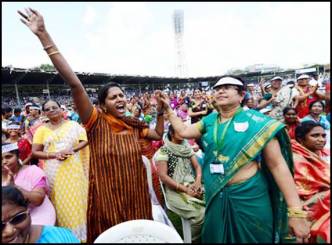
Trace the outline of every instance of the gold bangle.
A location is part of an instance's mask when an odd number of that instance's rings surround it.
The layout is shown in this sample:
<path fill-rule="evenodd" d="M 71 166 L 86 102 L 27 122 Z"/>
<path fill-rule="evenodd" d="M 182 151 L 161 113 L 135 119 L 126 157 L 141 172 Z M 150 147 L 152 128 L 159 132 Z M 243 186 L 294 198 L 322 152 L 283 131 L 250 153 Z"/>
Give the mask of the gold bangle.
<path fill-rule="evenodd" d="M 179 183 L 177 183 L 176 186 L 176 191 L 178 191 Z"/>
<path fill-rule="evenodd" d="M 299 207 L 293 207 L 295 208 L 290 208 L 286 209 L 289 211 L 287 213 L 288 217 L 295 218 L 307 218 L 308 216 L 308 215 L 307 211 L 306 211 Z"/>
<path fill-rule="evenodd" d="M 54 47 L 54 45 L 49 45 L 45 47 L 44 48 L 45 51 L 50 48 Z"/>
<path fill-rule="evenodd" d="M 50 53 L 48 53 L 48 56 L 52 56 L 52 55 L 60 53 L 58 50 Z"/>

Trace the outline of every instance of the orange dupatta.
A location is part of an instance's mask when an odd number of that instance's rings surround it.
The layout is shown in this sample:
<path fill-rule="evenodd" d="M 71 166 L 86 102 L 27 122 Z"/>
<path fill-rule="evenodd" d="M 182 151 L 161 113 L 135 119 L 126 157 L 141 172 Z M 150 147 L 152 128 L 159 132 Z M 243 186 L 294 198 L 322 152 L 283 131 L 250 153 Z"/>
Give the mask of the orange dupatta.
<path fill-rule="evenodd" d="M 309 213 L 309 217 L 313 224 L 311 228 L 311 242 L 317 242 L 320 240 L 330 243 L 330 165 L 321 158 L 321 157 L 307 149 L 295 140 L 291 140 L 294 160 L 294 178 L 299 196 L 304 201 L 304 207 Z M 329 154 L 323 150 L 320 154 L 324 155 Z"/>

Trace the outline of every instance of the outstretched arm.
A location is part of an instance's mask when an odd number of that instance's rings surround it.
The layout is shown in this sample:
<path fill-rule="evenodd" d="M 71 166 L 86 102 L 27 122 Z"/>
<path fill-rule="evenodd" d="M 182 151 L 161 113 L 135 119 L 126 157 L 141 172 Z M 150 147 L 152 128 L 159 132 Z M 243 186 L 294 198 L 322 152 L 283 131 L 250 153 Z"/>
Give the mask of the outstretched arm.
<path fill-rule="evenodd" d="M 88 122 L 88 120 L 92 112 L 93 107 L 85 90 L 81 82 L 73 71 L 69 65 L 66 60 L 58 50 L 55 44 L 46 29 L 42 15 L 37 11 L 30 8 L 25 10 L 26 14 L 20 11 L 17 12 L 22 16 L 21 20 L 39 39 L 45 50 L 49 56 L 54 66 L 57 70 L 63 79 L 67 82 L 71 89 L 74 102 L 77 108 L 78 112 L 83 124 Z"/>

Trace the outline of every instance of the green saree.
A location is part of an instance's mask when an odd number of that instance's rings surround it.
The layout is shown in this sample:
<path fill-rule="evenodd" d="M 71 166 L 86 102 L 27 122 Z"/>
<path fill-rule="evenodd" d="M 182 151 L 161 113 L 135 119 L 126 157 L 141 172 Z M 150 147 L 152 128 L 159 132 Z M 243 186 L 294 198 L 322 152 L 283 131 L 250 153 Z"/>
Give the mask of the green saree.
<path fill-rule="evenodd" d="M 202 232 L 202 242 L 221 243 L 257 243 L 264 242 L 268 243 L 281 242 L 288 233 L 287 212 L 285 201 L 265 163 L 262 155 L 262 151 L 268 142 L 274 137 L 278 138 L 282 153 L 291 170 L 293 163 L 289 140 L 283 124 L 254 110 L 243 111 L 241 107 L 232 119 L 224 123 L 219 123 L 219 113 L 212 113 L 201 120 L 198 124 L 202 134 L 202 142 L 205 152 L 204 163 L 202 167 L 204 181 L 206 206 L 204 226 Z M 255 175 L 243 182 L 227 186 L 228 181 L 244 166 L 254 160 L 259 162 L 261 167 Z M 223 165 L 216 172 L 211 166 Z"/>

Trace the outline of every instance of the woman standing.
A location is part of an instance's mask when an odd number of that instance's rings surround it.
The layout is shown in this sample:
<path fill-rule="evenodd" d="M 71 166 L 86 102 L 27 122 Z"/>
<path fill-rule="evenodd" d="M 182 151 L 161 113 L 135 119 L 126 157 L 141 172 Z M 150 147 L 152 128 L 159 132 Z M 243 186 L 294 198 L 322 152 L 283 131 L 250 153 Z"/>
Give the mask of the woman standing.
<path fill-rule="evenodd" d="M 146 124 L 135 119 L 125 117 L 126 105 L 126 99 L 124 93 L 118 84 L 110 83 L 100 89 L 98 97 L 99 106 L 101 110 L 97 110 L 91 103 L 87 94 L 81 82 L 58 50 L 45 28 L 43 18 L 37 11 L 30 9 L 25 14 L 21 12 L 22 20 L 39 39 L 55 67 L 71 88 L 73 99 L 82 122 L 87 130 L 91 154 L 90 159 L 89 188 L 87 218 L 87 242 L 91 243 L 104 231 L 110 227 L 125 221 L 136 219 L 152 219 L 152 211 L 145 168 L 142 159 L 142 153 L 138 142 L 138 138 L 161 139 L 163 132 L 163 114 L 158 112 L 156 129 L 149 129 Z M 158 103 L 159 110 L 162 104 Z"/>
<path fill-rule="evenodd" d="M 296 129 L 296 140 L 292 140 L 292 148 L 295 166 L 294 167 L 294 177 L 298 193 L 304 204 L 305 209 L 309 212 L 309 219 L 312 223 L 311 228 L 311 242 L 317 243 L 322 242 L 330 243 L 330 162 L 330 156 L 329 152 L 324 150 L 324 147 L 326 143 L 326 134 L 323 128 L 318 122 L 308 121 L 300 124 Z"/>
<path fill-rule="evenodd" d="M 202 167 L 206 206 L 205 217 L 202 233 L 202 242 L 237 243 L 251 242 L 256 243 L 263 242 L 270 243 L 283 241 L 289 233 L 295 236 L 298 242 L 307 242 L 309 231 L 309 227 L 305 219 L 301 218 L 305 215 L 299 198 L 297 194 L 295 184 L 290 169 L 287 165 L 292 163 L 289 139 L 281 123 L 254 110 L 243 111 L 241 104 L 245 94 L 245 85 L 242 79 L 234 76 L 223 76 L 214 86 L 214 94 L 215 104 L 218 108 L 218 112 L 212 113 L 193 125 L 187 126 L 171 111 L 167 101 L 163 98 L 163 105 L 169 113 L 169 119 L 176 132 L 183 138 L 202 138 L 202 144 L 205 149 L 204 163 Z"/>
<path fill-rule="evenodd" d="M 49 122 L 39 127 L 36 132 L 33 138 L 33 147 L 32 145 L 33 157 L 45 160 L 44 170 L 48 178 L 50 185 L 50 198 L 56 210 L 58 226 L 70 228 L 81 241 L 86 241 L 86 216 L 87 204 L 88 182 L 88 164 L 89 154 L 87 144 L 87 136 L 85 130 L 77 122 L 64 120 L 60 106 L 56 101 L 49 100 L 42 105 L 42 110 L 49 119 Z"/>

